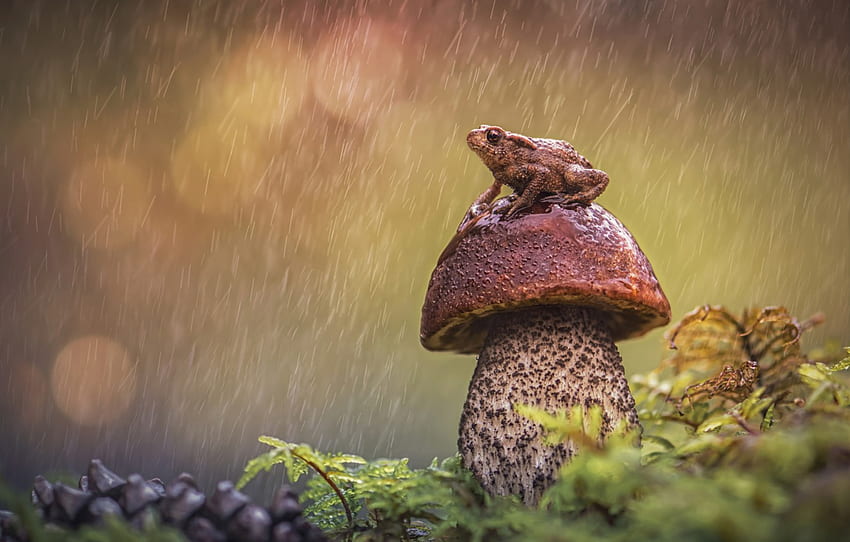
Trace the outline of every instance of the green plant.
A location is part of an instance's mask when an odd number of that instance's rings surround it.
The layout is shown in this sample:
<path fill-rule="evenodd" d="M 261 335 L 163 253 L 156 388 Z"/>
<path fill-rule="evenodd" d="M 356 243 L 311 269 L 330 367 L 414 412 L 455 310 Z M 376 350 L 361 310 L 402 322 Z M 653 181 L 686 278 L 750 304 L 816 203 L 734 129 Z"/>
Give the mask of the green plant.
<path fill-rule="evenodd" d="M 244 485 L 261 471 L 283 463 L 292 482 L 312 468 L 317 474 L 307 482 L 308 518 L 340 537 L 364 540 L 672 540 L 817 540 L 850 527 L 843 511 L 850 506 L 850 389 L 843 372 L 850 367 L 850 348 L 840 360 L 835 355 L 808 356 L 801 351 L 799 338 L 818 318 L 800 323 L 780 307 L 746 311 L 738 318 L 721 307 L 702 307 L 687 316 L 668 335 L 676 350 L 654 372 L 635 378 L 632 384 L 644 429 L 642 436 L 622 429 L 600 440 L 601 413 L 595 408 L 550 413 L 525 405 L 514 405 L 520 413 L 543 426 L 551 444 L 570 440 L 581 451 L 561 469 L 559 479 L 536 508 L 527 508 L 513 498 L 495 498 L 485 494 L 455 456 L 421 469 L 411 469 L 406 460 L 368 460 L 357 456 L 320 453 L 303 444 L 296 445 L 268 437 L 260 438 L 272 449 L 249 463 L 240 484 Z M 634 445 L 642 437 L 643 448 Z"/>

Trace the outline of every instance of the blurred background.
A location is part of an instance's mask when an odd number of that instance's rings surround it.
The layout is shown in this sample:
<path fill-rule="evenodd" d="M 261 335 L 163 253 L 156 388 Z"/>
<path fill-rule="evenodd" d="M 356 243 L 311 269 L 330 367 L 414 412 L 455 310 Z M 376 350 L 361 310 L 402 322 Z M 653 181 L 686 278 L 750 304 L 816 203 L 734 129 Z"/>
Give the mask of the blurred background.
<path fill-rule="evenodd" d="M 99 457 L 117 472 L 166 477 L 191 470 L 204 485 L 238 476 L 247 460 L 264 449 L 255 439 L 262 434 L 371 457 L 409 457 L 416 466 L 454 453 L 458 420 L 475 357 L 427 352 L 418 343 L 420 308 L 431 270 L 471 200 L 490 183 L 490 174 L 465 145 L 465 132 L 485 122 L 533 136 L 567 139 L 612 181 L 599 200 L 630 228 L 653 264 L 677 318 L 701 303 L 723 304 L 736 312 L 751 305 L 782 304 L 802 319 L 822 310 L 827 320 L 807 336 L 807 345 L 850 344 L 850 49 L 848 4 L 840 1 L 529 1 L 203 2 L 1 2 L 0 10 L 0 477 L 24 489 L 36 473 L 84 471 L 90 458 Z M 628 373 L 647 371 L 667 355 L 660 330 L 620 345 Z"/>

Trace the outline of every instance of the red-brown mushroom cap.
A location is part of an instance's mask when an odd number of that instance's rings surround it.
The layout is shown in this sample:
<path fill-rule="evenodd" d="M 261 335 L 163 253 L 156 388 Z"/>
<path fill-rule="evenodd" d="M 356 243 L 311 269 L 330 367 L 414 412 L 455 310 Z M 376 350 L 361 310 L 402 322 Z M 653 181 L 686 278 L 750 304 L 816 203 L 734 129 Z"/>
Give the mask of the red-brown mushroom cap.
<path fill-rule="evenodd" d="M 614 340 L 636 337 L 670 321 L 670 306 L 646 257 L 629 231 L 609 212 L 597 204 L 585 205 L 537 202 L 527 214 L 506 218 L 503 214 L 486 212 L 476 219 L 450 242 L 432 274 L 422 312 L 420 341 L 428 349 L 475 353 L 480 352 L 488 326 L 487 317 L 498 312 L 516 310 L 534 306 L 566 304 L 596 308 L 605 313 Z"/>

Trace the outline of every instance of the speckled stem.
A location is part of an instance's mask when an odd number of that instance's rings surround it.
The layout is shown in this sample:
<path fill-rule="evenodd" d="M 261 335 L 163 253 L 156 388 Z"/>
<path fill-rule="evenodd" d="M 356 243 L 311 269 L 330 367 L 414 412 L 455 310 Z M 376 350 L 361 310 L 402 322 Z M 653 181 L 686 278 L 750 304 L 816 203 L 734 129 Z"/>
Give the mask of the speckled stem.
<path fill-rule="evenodd" d="M 497 495 L 519 495 L 527 505 L 536 504 L 545 489 L 551 485 L 558 470 L 575 452 L 569 443 L 554 446 L 543 445 L 540 426 L 514 412 L 512 406 L 516 403 L 537 406 L 551 412 L 568 409 L 575 405 L 600 405 L 604 412 L 603 433 L 607 433 L 621 418 L 638 426 L 635 403 L 627 382 L 619 353 L 603 320 L 597 312 L 590 309 L 567 307 L 542 307 L 496 316 L 478 360 L 460 422 L 459 447 L 465 466 L 470 469 L 488 492 Z"/>

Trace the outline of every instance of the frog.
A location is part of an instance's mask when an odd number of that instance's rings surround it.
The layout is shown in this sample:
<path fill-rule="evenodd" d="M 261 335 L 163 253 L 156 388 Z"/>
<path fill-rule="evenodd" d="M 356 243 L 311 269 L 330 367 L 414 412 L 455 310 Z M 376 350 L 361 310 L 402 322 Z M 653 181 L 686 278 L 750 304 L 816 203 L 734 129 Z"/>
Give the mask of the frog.
<path fill-rule="evenodd" d="M 505 215 L 511 217 L 521 210 L 529 207 L 543 195 L 550 194 L 561 196 L 563 203 L 577 203 L 588 205 L 604 191 L 610 181 L 606 172 L 597 169 L 568 142 L 555 139 L 535 138 L 508 131 L 498 126 L 482 125 L 477 129 L 471 130 L 467 136 L 467 144 L 474 151 L 493 174 L 494 182 L 474 201 L 467 214 L 472 216 L 490 204 L 500 191 L 503 184 L 513 189 L 517 196 Z"/>

